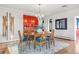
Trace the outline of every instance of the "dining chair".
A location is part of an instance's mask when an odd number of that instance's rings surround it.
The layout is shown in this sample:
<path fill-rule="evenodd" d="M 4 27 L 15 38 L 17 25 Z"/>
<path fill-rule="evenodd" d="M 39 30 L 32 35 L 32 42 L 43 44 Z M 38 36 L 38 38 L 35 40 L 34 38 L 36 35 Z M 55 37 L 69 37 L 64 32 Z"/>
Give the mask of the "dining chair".
<path fill-rule="evenodd" d="M 30 46 L 28 40 L 28 38 L 22 37 L 21 34 L 20 30 L 18 30 L 18 34 L 20 39 L 19 42 L 19 46 L 23 44 L 26 45 L 27 43 L 30 48 Z"/>
<path fill-rule="evenodd" d="M 28 38 L 29 44 L 29 48 L 32 48 L 30 47 L 34 45 L 34 34 L 33 33 L 35 32 L 29 31 L 28 33 L 29 37 Z"/>
<path fill-rule="evenodd" d="M 54 35 L 54 30 L 51 30 L 50 36 L 49 39 L 49 45 L 51 45 L 52 45 L 52 42 L 54 47 L 55 46 L 55 42 Z M 49 47 L 50 47 L 51 46 L 49 46 Z"/>
<path fill-rule="evenodd" d="M 41 34 L 37 33 L 35 33 L 34 36 L 34 47 L 35 49 L 37 45 L 41 46 L 42 45 L 46 47 L 47 49 L 46 42 L 46 33 Z M 41 48 L 40 49 L 41 51 Z"/>
<path fill-rule="evenodd" d="M 20 43 L 22 43 L 22 38 L 20 30 L 18 30 L 18 34 L 20 39 L 19 42 Z"/>

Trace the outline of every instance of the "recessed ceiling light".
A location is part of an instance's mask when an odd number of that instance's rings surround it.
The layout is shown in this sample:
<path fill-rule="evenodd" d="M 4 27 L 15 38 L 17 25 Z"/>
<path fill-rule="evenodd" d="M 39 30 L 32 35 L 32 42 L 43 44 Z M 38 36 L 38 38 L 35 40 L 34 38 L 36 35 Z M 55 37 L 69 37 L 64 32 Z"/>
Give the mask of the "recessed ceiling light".
<path fill-rule="evenodd" d="M 67 7 L 67 5 L 63 5 L 62 7 Z"/>

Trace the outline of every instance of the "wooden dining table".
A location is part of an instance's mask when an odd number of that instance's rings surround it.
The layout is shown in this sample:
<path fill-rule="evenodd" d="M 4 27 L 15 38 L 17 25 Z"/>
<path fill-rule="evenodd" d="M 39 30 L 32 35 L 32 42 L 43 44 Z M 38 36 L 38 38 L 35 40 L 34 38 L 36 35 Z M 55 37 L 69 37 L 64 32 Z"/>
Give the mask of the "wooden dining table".
<path fill-rule="evenodd" d="M 28 41 L 32 42 L 34 45 L 34 50 L 36 47 L 36 43 L 37 45 L 36 38 L 36 37 L 40 37 L 40 40 L 46 41 L 46 37 L 51 35 L 47 35 L 50 33 L 46 32 L 39 33 L 37 32 L 29 32 L 28 34 L 29 36 L 33 36 L 31 39 L 30 37 Z M 46 42 L 40 42 L 40 44 L 44 43 Z M 30 45 L 29 43 L 29 47 L 30 49 Z"/>

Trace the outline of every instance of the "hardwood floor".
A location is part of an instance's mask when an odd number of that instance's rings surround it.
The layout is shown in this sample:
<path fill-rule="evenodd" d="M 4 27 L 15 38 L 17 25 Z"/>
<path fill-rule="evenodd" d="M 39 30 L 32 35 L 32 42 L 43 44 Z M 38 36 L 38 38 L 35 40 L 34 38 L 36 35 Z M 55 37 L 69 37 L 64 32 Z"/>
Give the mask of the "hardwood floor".
<path fill-rule="evenodd" d="M 0 54 L 8 54 L 9 52 L 7 45 L 3 44 L 0 43 Z"/>
<path fill-rule="evenodd" d="M 79 52 L 79 41 L 75 41 L 65 40 L 59 40 L 70 44 L 70 46 L 57 52 L 54 54 L 78 54 Z"/>
<path fill-rule="evenodd" d="M 68 40 L 56 39 L 62 42 L 70 44 L 70 46 L 59 51 L 54 54 L 78 54 L 79 52 L 79 40 L 74 41 Z M 4 54 L 9 54 L 9 50 L 7 48 Z"/>

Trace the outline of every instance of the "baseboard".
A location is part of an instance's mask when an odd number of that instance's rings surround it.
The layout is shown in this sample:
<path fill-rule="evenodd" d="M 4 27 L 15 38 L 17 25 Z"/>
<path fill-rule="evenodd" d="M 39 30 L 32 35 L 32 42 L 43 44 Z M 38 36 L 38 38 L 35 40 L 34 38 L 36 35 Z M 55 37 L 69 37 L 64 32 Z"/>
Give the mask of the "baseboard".
<path fill-rule="evenodd" d="M 65 40 L 74 41 L 76 40 L 71 40 L 73 39 L 66 37 L 68 38 L 64 37 L 53 37 L 55 38 Z"/>

